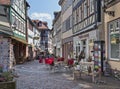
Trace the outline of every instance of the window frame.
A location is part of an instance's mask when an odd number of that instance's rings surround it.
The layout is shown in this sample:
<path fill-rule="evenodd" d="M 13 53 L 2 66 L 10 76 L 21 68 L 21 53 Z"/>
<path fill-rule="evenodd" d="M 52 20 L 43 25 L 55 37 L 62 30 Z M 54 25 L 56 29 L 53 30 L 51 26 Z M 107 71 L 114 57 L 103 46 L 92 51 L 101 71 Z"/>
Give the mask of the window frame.
<path fill-rule="evenodd" d="M 116 23 L 117 20 L 118 22 L 120 24 L 120 18 L 119 19 L 111 21 L 112 22 L 108 22 L 108 28 L 109 36 L 108 34 L 109 38 L 109 43 L 108 41 L 109 44 L 108 49 L 109 47 L 109 51 L 107 52 L 109 52 L 109 56 L 110 60 L 112 60 L 116 61 L 120 60 L 120 51 L 119 51 L 118 56 L 118 58 L 111 57 L 113 56 L 111 55 L 113 51 L 112 52 L 111 44 L 112 46 L 111 40 L 111 36 L 116 34 L 117 35 L 119 36 L 118 39 L 120 40 L 120 25 L 119 26 L 119 31 L 119 32 L 115 32 L 115 29 L 118 29 L 118 28 L 116 28 L 115 24 L 116 26 L 115 22 Z M 111 29 L 110 25 L 113 24 L 113 29 L 112 27 L 113 32 L 111 34 Z M 120 43 L 119 41 L 118 46 L 119 50 L 120 50 Z M 117 38 L 117 37 L 116 36 L 116 38 Z"/>

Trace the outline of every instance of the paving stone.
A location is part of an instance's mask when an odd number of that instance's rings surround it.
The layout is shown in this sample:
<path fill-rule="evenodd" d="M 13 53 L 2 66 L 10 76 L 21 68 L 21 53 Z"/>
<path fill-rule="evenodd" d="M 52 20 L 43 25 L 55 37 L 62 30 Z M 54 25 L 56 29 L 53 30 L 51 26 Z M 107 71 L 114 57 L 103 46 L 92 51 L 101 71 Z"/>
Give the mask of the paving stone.
<path fill-rule="evenodd" d="M 97 84 L 82 82 L 84 81 L 77 81 L 73 80 L 71 74 L 68 72 L 67 71 L 61 72 L 56 73 L 49 71 L 46 65 L 42 64 L 39 63 L 38 60 L 34 60 L 36 61 L 32 61 L 24 64 L 18 65 L 16 65 L 16 71 L 19 77 L 17 79 L 16 77 L 17 85 L 17 89 L 116 89 L 118 88 L 113 88 L 113 87 L 111 88 L 107 86 L 95 85 Z M 120 89 L 119 87 L 118 89 L 119 89 Z"/>

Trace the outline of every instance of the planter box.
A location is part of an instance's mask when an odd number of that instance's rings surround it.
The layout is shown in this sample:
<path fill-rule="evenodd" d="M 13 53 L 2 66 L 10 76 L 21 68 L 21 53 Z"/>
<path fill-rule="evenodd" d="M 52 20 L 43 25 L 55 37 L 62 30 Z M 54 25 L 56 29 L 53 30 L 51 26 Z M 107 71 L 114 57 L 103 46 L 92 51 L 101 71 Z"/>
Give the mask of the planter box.
<path fill-rule="evenodd" d="M 9 82 L 0 82 L 0 89 L 16 89 L 16 81 L 11 81 Z"/>

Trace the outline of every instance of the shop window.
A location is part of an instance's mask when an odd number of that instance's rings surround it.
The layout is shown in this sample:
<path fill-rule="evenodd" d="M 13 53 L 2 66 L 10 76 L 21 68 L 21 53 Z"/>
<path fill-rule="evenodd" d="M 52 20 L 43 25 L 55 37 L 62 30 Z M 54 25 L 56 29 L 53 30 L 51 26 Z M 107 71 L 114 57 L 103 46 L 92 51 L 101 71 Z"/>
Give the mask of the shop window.
<path fill-rule="evenodd" d="M 120 49 L 119 51 L 120 47 L 120 37 L 119 30 L 120 32 L 119 20 L 116 20 L 109 23 L 109 31 L 110 33 L 109 34 L 110 38 L 109 36 L 110 40 L 110 46 L 109 44 L 110 52 L 110 58 L 114 60 L 116 60 L 120 58 Z"/>
<path fill-rule="evenodd" d="M 119 42 L 118 44 L 116 37 L 115 39 L 112 43 L 111 41 L 111 58 L 114 58 L 119 59 Z"/>

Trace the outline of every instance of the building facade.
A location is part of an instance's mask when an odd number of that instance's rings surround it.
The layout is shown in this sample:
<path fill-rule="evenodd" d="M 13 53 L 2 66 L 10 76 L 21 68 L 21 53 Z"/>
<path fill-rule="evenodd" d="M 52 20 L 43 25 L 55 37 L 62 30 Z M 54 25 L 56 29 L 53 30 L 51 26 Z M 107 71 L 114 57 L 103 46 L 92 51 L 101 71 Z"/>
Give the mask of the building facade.
<path fill-rule="evenodd" d="M 62 38 L 62 55 L 66 60 L 73 57 L 73 39 L 72 34 L 73 36 L 72 31 L 72 0 L 60 0 L 59 3 L 59 4 L 61 7 L 61 24 Z"/>
<path fill-rule="evenodd" d="M 93 52 L 94 41 L 99 41 L 103 40 L 104 42 L 104 32 L 103 27 L 101 22 L 102 22 L 101 16 L 102 18 L 101 12 L 102 14 L 101 5 L 101 0 L 73 0 L 73 12 L 72 10 L 73 14 L 73 42 L 74 40 L 73 44 L 74 56 L 78 57 L 78 56 L 84 48 L 85 57 L 83 61 L 87 61 L 89 57 L 93 57 L 94 59 L 93 55 L 93 53 L 92 50 Z"/>
<path fill-rule="evenodd" d="M 36 57 L 39 53 L 40 49 L 40 30 L 39 32 L 37 26 L 33 23 L 31 19 L 28 17 L 27 23 L 28 25 L 27 24 L 28 36 L 28 60 L 32 60 L 36 58 Z"/>
<path fill-rule="evenodd" d="M 21 1 L 17 0 L 12 0 L 11 3 L 10 14 L 11 28 L 13 32 L 14 36 L 12 37 L 10 38 L 12 38 L 12 42 L 14 45 L 13 49 L 14 51 L 15 58 L 17 63 L 23 62 L 26 58 L 27 57 L 26 53 L 27 43 L 27 6 L 29 6 L 29 4 L 24 0 L 19 0 Z"/>
<path fill-rule="evenodd" d="M 33 20 L 33 21 L 36 25 L 37 26 L 39 31 L 40 31 L 40 43 L 41 53 L 45 55 L 48 54 L 49 54 L 49 52 L 51 48 L 49 48 L 49 45 L 51 45 L 51 44 L 50 40 L 51 42 L 50 38 L 51 40 L 50 35 L 50 30 L 47 25 L 47 22 L 43 22 L 39 20 Z M 50 46 L 50 47 L 51 47 L 52 46 Z"/>
<path fill-rule="evenodd" d="M 59 12 L 54 12 L 54 16 L 53 25 L 54 29 L 53 27 L 54 35 L 53 33 L 54 37 L 54 44 L 53 42 L 54 46 L 54 53 L 57 57 L 58 56 L 62 57 L 62 36 L 61 23 L 61 11 L 57 11 Z"/>
<path fill-rule="evenodd" d="M 12 1 L 10 0 L 0 0 L 0 19 L 1 17 L 0 22 L 0 41 L 1 47 L 0 52 L 1 50 L 0 54 L 1 52 L 0 58 L 2 59 L 0 59 L 2 63 L 6 66 L 8 66 L 5 68 L 9 69 L 7 68 L 12 68 L 13 64 L 13 62 L 19 63 L 24 61 L 26 58 L 26 54 L 27 38 L 27 32 L 26 28 L 27 22 L 26 24 L 27 20 L 26 22 L 27 9 L 29 6 L 29 4 L 25 1 L 27 0 L 20 0 L 22 1 L 15 0 L 17 1 L 13 0 Z M 1 60 L 4 59 L 3 61 Z M 6 56 L 7 55 L 9 56 Z"/>
<path fill-rule="evenodd" d="M 53 33 L 52 28 L 49 32 L 49 36 L 48 39 L 49 37 L 48 42 L 48 52 L 51 54 L 53 54 L 53 39 L 52 41 L 53 37 L 52 31 Z"/>
<path fill-rule="evenodd" d="M 120 1 L 118 0 L 107 0 L 104 2 L 104 6 L 105 14 L 104 12 L 105 16 L 105 33 L 106 49 L 106 58 L 107 58 L 111 68 L 111 69 L 115 70 L 114 69 L 120 70 L 120 9 L 119 11 L 120 5 Z"/>

